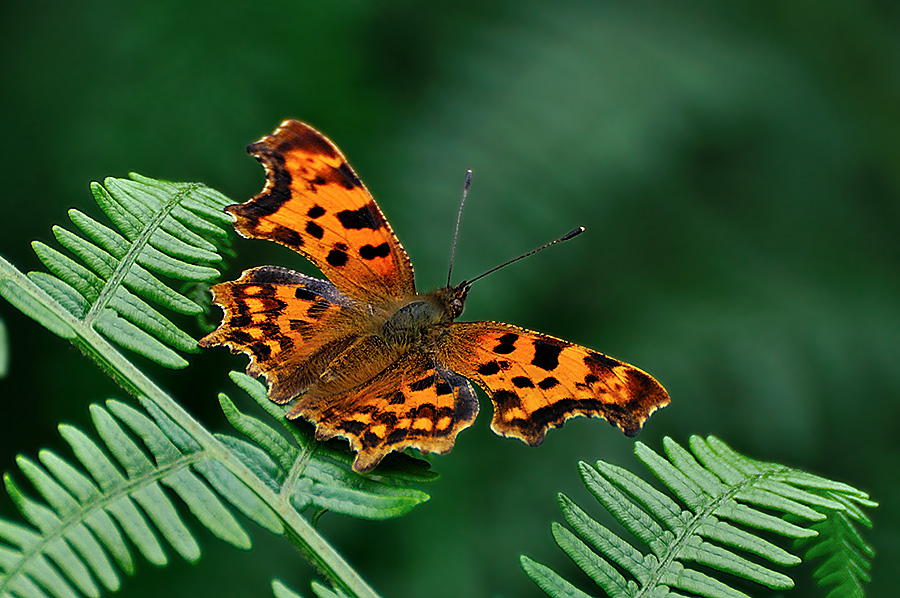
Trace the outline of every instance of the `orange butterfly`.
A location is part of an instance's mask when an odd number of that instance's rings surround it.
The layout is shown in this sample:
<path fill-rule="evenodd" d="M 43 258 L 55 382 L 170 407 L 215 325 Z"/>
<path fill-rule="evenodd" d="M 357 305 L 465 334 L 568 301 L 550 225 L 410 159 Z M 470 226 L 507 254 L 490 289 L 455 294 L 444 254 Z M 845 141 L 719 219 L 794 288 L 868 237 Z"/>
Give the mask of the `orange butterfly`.
<path fill-rule="evenodd" d="M 265 376 L 271 401 L 290 404 L 288 418 L 301 416 L 315 425 L 318 439 L 347 438 L 356 454 L 353 469 L 367 473 L 390 452 L 413 447 L 423 452 L 449 452 L 459 432 L 472 424 L 480 407 L 468 377 L 490 394 L 494 409 L 492 429 L 501 436 L 516 437 L 533 446 L 541 443 L 547 430 L 577 415 L 603 417 L 629 435 L 635 435 L 650 414 L 670 401 L 667 393 L 657 381 L 641 370 L 581 346 L 515 326 L 494 322 L 453 322 L 461 315 L 471 281 L 421 294 L 416 290 L 411 262 L 376 203 L 336 146 L 319 132 L 298 121 L 289 120 L 247 150 L 265 166 L 267 181 L 263 192 L 247 202 L 225 208 L 236 217 L 235 228 L 243 237 L 273 240 L 296 251 L 314 263 L 330 281 L 317 279 L 281 267 L 263 266 L 245 271 L 238 280 L 213 286 L 214 301 L 225 311 L 221 326 L 199 342 L 202 347 L 221 345 L 250 356 L 248 374 Z"/>

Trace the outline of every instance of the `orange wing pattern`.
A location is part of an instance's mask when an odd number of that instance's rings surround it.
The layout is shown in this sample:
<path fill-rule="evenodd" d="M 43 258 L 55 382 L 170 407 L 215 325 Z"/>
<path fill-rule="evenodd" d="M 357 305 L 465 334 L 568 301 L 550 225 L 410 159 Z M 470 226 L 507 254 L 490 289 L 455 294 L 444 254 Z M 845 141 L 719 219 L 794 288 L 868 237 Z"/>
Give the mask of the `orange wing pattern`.
<path fill-rule="evenodd" d="M 494 408 L 492 428 L 498 435 L 516 437 L 533 446 L 541 443 L 548 429 L 559 426 L 568 419 L 575 416 L 602 417 L 629 435 L 635 435 L 651 413 L 669 403 L 669 396 L 659 383 L 640 369 L 580 346 L 549 336 L 506 324 L 492 322 L 450 323 L 437 360 L 477 383 L 491 396 Z"/>
<path fill-rule="evenodd" d="M 415 293 L 413 270 L 407 255 L 372 197 L 334 144 L 315 129 L 297 121 L 287 120 L 272 134 L 249 146 L 248 151 L 262 163 L 266 170 L 267 182 L 263 192 L 245 203 L 230 206 L 225 209 L 237 217 L 236 230 L 245 237 L 273 240 L 302 254 L 315 264 L 332 283 L 349 296 L 377 305 L 382 305 Z"/>
<path fill-rule="evenodd" d="M 359 472 L 370 471 L 388 452 L 410 448 L 439 453 L 450 451 L 459 432 L 474 423 L 479 404 L 467 377 L 485 389 L 494 403 L 492 429 L 500 435 L 516 437 L 533 446 L 541 443 L 547 431 L 578 415 L 601 417 L 633 436 L 652 412 L 670 402 L 667 392 L 652 377 L 637 368 L 571 343 L 510 325 L 492 322 L 455 323 L 470 286 L 466 283 L 418 296 L 409 259 L 375 202 L 338 149 L 326 137 L 303 123 L 290 120 L 247 149 L 266 167 L 266 188 L 250 201 L 225 208 L 236 217 L 235 228 L 242 236 L 272 240 L 291 248 L 311 260 L 331 281 L 315 279 L 283 268 L 267 266 L 246 270 L 238 280 L 213 286 L 214 301 L 226 312 L 219 328 L 199 341 L 202 347 L 221 345 L 250 356 L 248 374 L 265 376 L 271 401 L 290 404 L 289 417 L 301 416 L 315 424 L 318 438 L 345 437 L 357 454 L 352 467 Z"/>
<path fill-rule="evenodd" d="M 301 416 L 316 425 L 316 436 L 322 440 L 340 436 L 348 439 L 353 450 L 357 452 L 352 469 L 362 473 L 371 470 L 390 452 L 412 447 L 426 453 L 445 453 L 451 449 L 459 432 L 473 423 L 478 413 L 478 401 L 470 384 L 465 378 L 443 367 L 427 354 L 414 350 L 406 354 L 369 381 L 339 396 L 332 395 L 316 399 L 314 391 L 297 402 L 289 413 L 289 417 Z"/>
<path fill-rule="evenodd" d="M 321 370 L 354 341 L 359 328 L 352 321 L 360 316 L 352 307 L 352 300 L 342 294 L 331 284 L 284 268 L 264 266 L 244 271 L 238 280 L 213 286 L 214 302 L 222 307 L 225 314 L 221 326 L 198 342 L 203 347 L 226 345 L 234 352 L 248 353 L 251 361 L 247 368 L 248 374 L 265 376 L 269 386 L 269 396 L 276 403 L 285 403 L 318 381 Z"/>

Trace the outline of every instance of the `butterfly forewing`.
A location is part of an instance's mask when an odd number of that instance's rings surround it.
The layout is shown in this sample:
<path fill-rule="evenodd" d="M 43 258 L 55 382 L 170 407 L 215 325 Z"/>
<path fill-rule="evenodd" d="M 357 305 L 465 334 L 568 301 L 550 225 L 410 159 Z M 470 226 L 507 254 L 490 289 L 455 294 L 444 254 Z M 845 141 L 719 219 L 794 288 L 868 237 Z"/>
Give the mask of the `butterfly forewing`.
<path fill-rule="evenodd" d="M 640 369 L 591 350 L 553 337 L 506 324 L 492 322 L 450 323 L 438 359 L 446 366 L 473 380 L 491 396 L 494 408 L 492 428 L 497 434 L 519 438 L 531 445 L 541 444 L 547 430 L 575 416 L 602 417 L 629 435 L 635 435 L 651 413 L 669 402 L 668 394 L 658 382 Z"/>
<path fill-rule="evenodd" d="M 335 286 L 352 297 L 378 304 L 415 294 L 413 271 L 407 255 L 372 197 L 335 145 L 312 127 L 294 120 L 287 120 L 272 134 L 249 146 L 247 150 L 265 166 L 267 179 L 266 186 L 262 193 L 246 203 L 229 206 L 226 210 L 238 217 L 234 227 L 244 236 L 273 240 L 302 254 L 315 264 Z"/>

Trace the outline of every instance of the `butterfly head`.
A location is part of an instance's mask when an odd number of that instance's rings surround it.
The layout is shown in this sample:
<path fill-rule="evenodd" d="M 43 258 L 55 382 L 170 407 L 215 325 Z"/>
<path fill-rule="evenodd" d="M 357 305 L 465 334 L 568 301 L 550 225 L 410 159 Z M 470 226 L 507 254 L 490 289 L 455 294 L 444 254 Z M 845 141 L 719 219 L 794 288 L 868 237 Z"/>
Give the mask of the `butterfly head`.
<path fill-rule="evenodd" d="M 432 292 L 431 295 L 433 299 L 439 306 L 445 321 L 453 321 L 463 313 L 465 301 L 471 285 L 468 282 L 464 281 L 457 285 L 445 287 Z"/>

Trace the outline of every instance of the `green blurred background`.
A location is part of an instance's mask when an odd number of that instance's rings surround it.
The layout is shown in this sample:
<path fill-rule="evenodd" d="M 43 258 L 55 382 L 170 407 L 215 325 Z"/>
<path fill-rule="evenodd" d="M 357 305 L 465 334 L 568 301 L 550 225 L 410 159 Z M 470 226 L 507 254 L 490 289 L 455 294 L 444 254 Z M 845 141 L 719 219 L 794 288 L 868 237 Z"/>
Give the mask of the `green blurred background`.
<path fill-rule="evenodd" d="M 877 550 L 871 596 L 894 596 L 891 565 L 900 559 L 900 116 L 900 4 L 893 2 L 702 2 L 671 4 L 634 2 L 363 2 L 30 2 L 7 0 L 0 6 L 3 226 L 0 253 L 24 270 L 40 267 L 28 244 L 33 238 L 52 242 L 51 224 L 63 224 L 72 205 L 96 215 L 87 183 L 133 171 L 159 178 L 202 181 L 241 202 L 261 189 L 264 172 L 243 148 L 289 117 L 308 121 L 336 141 L 371 190 L 416 264 L 420 289 L 442 285 L 464 169 L 475 172 L 457 254 L 457 281 L 581 224 L 587 234 L 481 281 L 471 294 L 464 319 L 500 319 L 560 336 L 637 364 L 666 384 L 674 403 L 653 417 L 638 439 L 658 449 L 662 435 L 716 434 L 741 451 L 851 482 L 881 501 L 870 538 Z M 601 421 L 573 420 L 536 450 L 489 432 L 489 404 L 480 419 L 434 467 L 443 477 L 428 487 L 433 499 L 402 520 L 369 523 L 323 516 L 321 530 L 384 596 L 540 596 L 517 565 L 520 552 L 552 566 L 589 591 L 594 588 L 553 544 L 549 531 L 559 490 L 590 506 L 577 478 L 576 461 L 600 458 L 633 468 L 632 443 Z M 11 347 L 10 372 L 0 383 L 0 469 L 11 470 L 16 452 L 32 455 L 41 447 L 63 448 L 54 427 L 62 421 L 87 426 L 87 403 L 123 394 L 77 353 L 2 302 Z M 245 554 L 208 537 L 202 562 L 156 570 L 142 560 L 122 596 L 264 596 L 274 575 L 307 594 L 311 571 L 287 543 L 257 532 L 255 551 Z M 224 431 L 215 393 L 228 389 L 225 368 L 243 369 L 245 359 L 211 350 L 182 372 L 147 371 L 211 427 Z M 311 271 L 301 258 L 269 243 L 240 240 L 230 279 L 246 266 L 273 263 Z M 796 596 L 818 595 L 800 569 Z M 10 502 L 0 499 L 0 515 L 11 516 Z"/>

